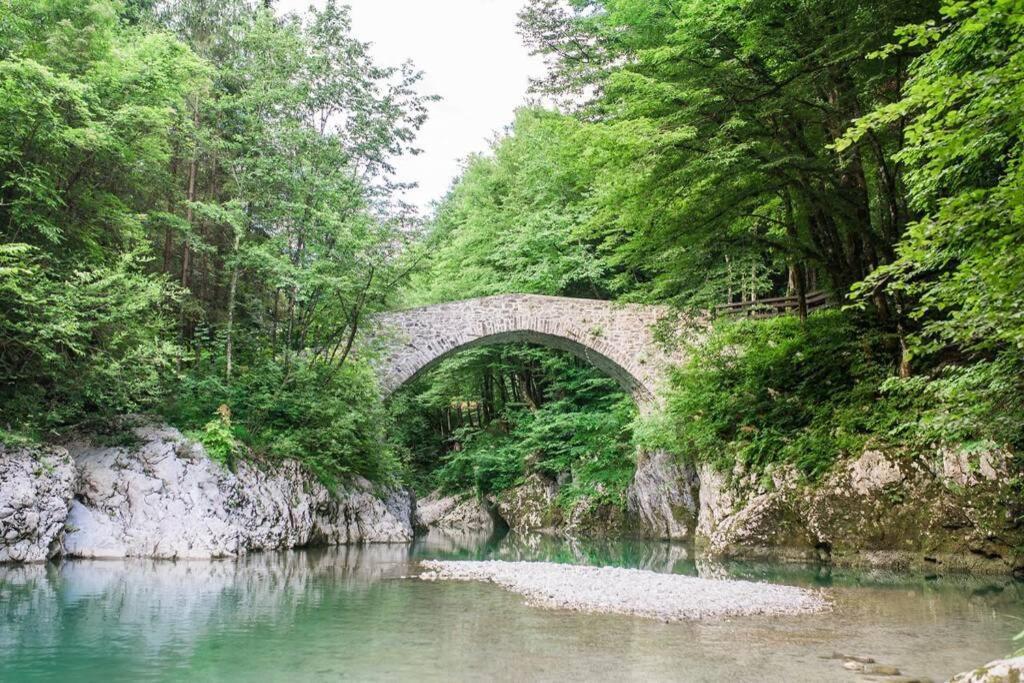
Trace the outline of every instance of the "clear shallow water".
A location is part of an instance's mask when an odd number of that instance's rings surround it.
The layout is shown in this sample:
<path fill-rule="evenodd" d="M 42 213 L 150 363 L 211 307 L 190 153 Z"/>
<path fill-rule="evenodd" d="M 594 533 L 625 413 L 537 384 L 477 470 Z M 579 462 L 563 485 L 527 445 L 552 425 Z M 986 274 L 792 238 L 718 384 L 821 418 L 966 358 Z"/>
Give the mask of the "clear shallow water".
<path fill-rule="evenodd" d="M 843 670 L 831 653 L 868 654 L 911 675 L 940 679 L 1009 652 L 1024 617 L 1024 585 L 1004 578 L 932 577 L 743 564 L 717 565 L 690 561 L 686 547 L 644 542 L 571 543 L 542 537 L 490 539 L 436 533 L 411 545 L 342 548 L 253 555 L 236 562 L 69 561 L 57 566 L 0 567 L 0 681 L 63 680 L 73 681 L 514 680 L 857 681 L 860 676 Z M 415 570 L 415 560 L 426 557 L 455 559 L 500 558 L 622 565 L 706 576 L 729 576 L 824 588 L 836 606 L 832 612 L 814 616 L 741 619 L 672 624 L 614 615 L 593 615 L 529 608 L 520 597 L 492 585 L 419 581 L 401 578 Z"/>

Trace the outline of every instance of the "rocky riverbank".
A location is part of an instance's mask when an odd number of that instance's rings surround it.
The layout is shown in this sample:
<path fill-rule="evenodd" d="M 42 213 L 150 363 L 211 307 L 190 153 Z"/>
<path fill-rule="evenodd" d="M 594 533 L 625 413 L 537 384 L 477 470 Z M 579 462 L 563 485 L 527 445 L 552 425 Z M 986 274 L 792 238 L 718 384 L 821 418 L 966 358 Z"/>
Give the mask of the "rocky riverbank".
<path fill-rule="evenodd" d="M 1024 680 L 1024 656 L 1007 659 L 995 660 L 973 670 L 960 673 L 951 678 L 949 683 L 1019 683 Z"/>
<path fill-rule="evenodd" d="M 520 485 L 483 499 L 468 495 L 444 495 L 436 490 L 418 502 L 418 526 L 423 529 L 493 530 L 506 527 L 517 533 L 543 532 L 571 537 L 630 537 L 685 541 L 691 540 L 697 521 L 699 483 L 696 470 L 692 465 L 679 463 L 666 452 L 639 453 L 636 473 L 621 505 L 586 497 L 578 498 L 570 508 L 564 508 L 559 501 L 560 489 L 570 480 L 566 477 L 555 478 L 538 473 L 529 474 Z"/>
<path fill-rule="evenodd" d="M 209 459 L 203 448 L 170 426 L 148 424 L 132 429 L 138 444 L 131 447 L 108 447 L 83 439 L 58 447 L 0 451 L 0 561 L 37 562 L 59 556 L 91 558 L 145 557 L 175 559 L 236 557 L 251 551 L 352 543 L 407 542 L 412 539 L 413 499 L 403 490 L 378 490 L 365 480 L 355 480 L 344 490 L 332 492 L 296 463 L 285 463 L 264 470 L 242 461 L 233 473 Z"/>
<path fill-rule="evenodd" d="M 379 490 L 365 480 L 352 481 L 344 490 L 331 492 L 295 462 L 264 469 L 242 461 L 233 473 L 209 459 L 201 447 L 171 427 L 145 423 L 134 428 L 135 447 L 104 446 L 84 438 L 58 447 L 0 450 L 0 561 L 33 562 L 58 556 L 196 558 L 237 556 L 251 551 L 334 544 L 411 541 L 415 528 L 490 534 L 507 526 L 517 532 L 543 531 L 571 537 L 628 536 L 693 542 L 705 557 L 791 561 L 936 572 L 1024 573 L 1024 503 L 1015 484 L 1015 460 L 1005 452 L 970 453 L 949 449 L 922 456 L 873 450 L 839 462 L 817 482 L 808 482 L 786 465 L 755 474 L 738 467 L 729 472 L 682 463 L 666 453 L 640 454 L 634 479 L 620 505 L 583 498 L 568 510 L 558 503 L 560 488 L 568 482 L 534 473 L 519 486 L 483 500 L 432 494 L 416 505 L 406 490 Z"/>
<path fill-rule="evenodd" d="M 843 566 L 882 567 L 929 572 L 966 571 L 985 573 L 1024 573 L 1024 504 L 1015 481 L 1020 475 L 1010 454 L 998 451 L 975 453 L 948 449 L 923 455 L 867 450 L 858 457 L 840 461 L 819 482 L 807 482 L 791 467 L 780 466 L 760 475 L 737 468 L 726 474 L 707 466 L 700 466 L 700 508 L 695 536 L 700 551 L 716 558 L 753 558 L 777 561 L 821 561 Z"/>
<path fill-rule="evenodd" d="M 1019 491 L 1019 466 L 1008 453 L 997 451 L 978 453 L 949 449 L 926 454 L 893 453 L 873 449 L 840 461 L 818 481 L 810 482 L 791 466 L 778 466 L 760 473 L 738 467 L 726 473 L 709 466 L 681 463 L 667 453 L 639 454 L 636 473 L 621 505 L 580 499 L 568 511 L 558 502 L 563 481 L 534 473 L 518 486 L 484 500 L 430 495 L 423 504 L 432 513 L 420 521 L 423 528 L 492 530 L 497 523 L 520 533 L 539 531 L 573 537 L 630 536 L 691 542 L 708 558 L 804 562 L 936 572 L 1024 573 L 1024 501 Z"/>

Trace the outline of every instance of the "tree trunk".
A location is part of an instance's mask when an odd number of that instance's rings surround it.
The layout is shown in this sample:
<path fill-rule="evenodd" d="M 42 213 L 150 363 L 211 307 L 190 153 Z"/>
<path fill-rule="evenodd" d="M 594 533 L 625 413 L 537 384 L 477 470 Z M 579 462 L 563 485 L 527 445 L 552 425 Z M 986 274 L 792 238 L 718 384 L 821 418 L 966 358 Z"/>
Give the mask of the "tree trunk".
<path fill-rule="evenodd" d="M 236 296 L 238 278 L 239 274 L 238 253 L 240 242 L 240 234 L 236 231 L 234 239 L 233 250 L 235 262 L 232 271 L 229 289 L 227 311 L 226 340 L 226 347 L 225 351 L 226 359 L 226 381 L 230 383 L 232 374 L 233 352 L 233 333 L 234 311 Z"/>

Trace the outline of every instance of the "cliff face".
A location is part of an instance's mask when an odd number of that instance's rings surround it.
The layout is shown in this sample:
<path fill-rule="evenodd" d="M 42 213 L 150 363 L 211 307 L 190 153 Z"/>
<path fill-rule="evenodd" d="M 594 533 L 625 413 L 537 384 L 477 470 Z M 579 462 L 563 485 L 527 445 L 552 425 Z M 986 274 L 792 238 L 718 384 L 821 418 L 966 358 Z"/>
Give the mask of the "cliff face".
<path fill-rule="evenodd" d="M 201 446 L 185 438 L 174 428 L 152 424 L 134 429 L 140 445 L 134 448 L 102 447 L 83 441 L 46 451 L 5 452 L 0 457 L 0 560 L 33 562 L 56 556 L 99 558 L 140 557 L 169 558 L 237 557 L 249 551 L 350 543 L 405 542 L 412 540 L 413 501 L 407 492 L 396 490 L 376 492 L 368 481 L 357 480 L 346 490 L 333 493 L 295 463 L 286 463 L 268 472 L 243 462 L 231 473 L 207 457 Z"/>
<path fill-rule="evenodd" d="M 951 449 L 923 455 L 867 450 L 856 458 L 838 462 L 822 480 L 813 484 L 802 481 L 793 468 L 779 467 L 764 475 L 749 474 L 738 468 L 730 473 L 717 472 L 706 466 L 700 468 L 700 510 L 696 535 L 701 550 L 714 557 L 750 557 L 781 560 L 822 560 L 849 566 L 880 566 L 930 571 L 961 570 L 995 573 L 1024 572 L 1024 501 L 1020 497 L 1013 458 L 1002 452 L 968 453 Z"/>
<path fill-rule="evenodd" d="M 695 542 L 700 554 L 710 558 L 740 558 L 933 571 L 1024 573 L 1024 500 L 1020 493 L 1020 467 L 1008 453 L 998 451 L 978 453 L 947 449 L 925 454 L 867 450 L 855 458 L 841 460 L 819 481 L 808 482 L 792 467 L 778 466 L 766 472 L 750 472 L 738 467 L 730 472 L 720 472 L 707 465 L 683 465 L 665 453 L 641 454 L 623 507 L 581 500 L 569 511 L 558 506 L 559 482 L 533 474 L 519 487 L 500 493 L 493 501 L 498 514 L 515 531 L 547 531 L 569 536 L 630 536 Z"/>
<path fill-rule="evenodd" d="M 925 455 L 870 450 L 837 464 L 819 481 L 810 484 L 786 465 L 761 473 L 680 464 L 665 453 L 640 455 L 636 475 L 622 506 L 581 499 L 568 511 L 558 504 L 559 482 L 536 476 L 488 501 L 438 497 L 427 499 L 418 518 L 412 498 L 406 490 L 376 490 L 367 480 L 355 480 L 344 490 L 332 492 L 293 462 L 269 470 L 242 463 L 231 473 L 208 458 L 202 448 L 169 426 L 151 425 L 136 428 L 137 448 L 105 447 L 82 441 L 60 448 L 0 450 L 0 562 L 39 562 L 59 555 L 94 558 L 141 557 L 168 558 L 236 557 L 251 551 L 322 545 L 411 541 L 416 519 L 420 527 L 490 531 L 505 521 L 515 531 L 543 530 L 571 536 L 628 536 L 693 541 L 708 558 L 744 558 L 937 571 L 962 570 L 991 573 L 1024 573 L 1024 499 L 1020 496 L 1020 466 L 1007 452 L 972 453 L 948 449 Z"/>
<path fill-rule="evenodd" d="M 7 451 L 0 449 L 0 562 L 40 562 L 58 554 L 66 520 L 74 492 L 75 468 L 67 451 L 62 448 L 49 448 L 37 450 L 23 449 Z"/>

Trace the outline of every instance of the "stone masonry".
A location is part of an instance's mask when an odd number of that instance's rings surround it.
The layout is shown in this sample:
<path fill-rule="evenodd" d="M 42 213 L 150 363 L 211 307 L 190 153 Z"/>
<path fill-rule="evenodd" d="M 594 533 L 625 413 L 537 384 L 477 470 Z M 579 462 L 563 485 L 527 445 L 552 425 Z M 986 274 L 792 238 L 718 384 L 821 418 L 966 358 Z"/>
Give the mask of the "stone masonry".
<path fill-rule="evenodd" d="M 588 361 L 618 381 L 622 387 L 633 395 L 641 407 L 657 401 L 669 367 L 683 360 L 679 352 L 668 350 L 658 334 L 659 328 L 676 336 L 682 327 L 666 306 L 623 304 L 599 300 L 535 295 L 514 294 L 483 297 L 376 315 L 372 343 L 377 349 L 377 366 L 383 390 L 387 395 L 457 351 L 477 345 L 516 342 L 531 342 L 568 351 Z"/>

